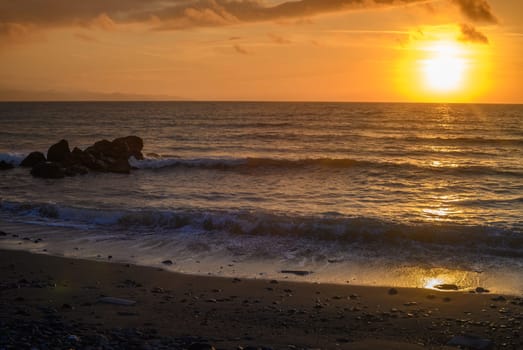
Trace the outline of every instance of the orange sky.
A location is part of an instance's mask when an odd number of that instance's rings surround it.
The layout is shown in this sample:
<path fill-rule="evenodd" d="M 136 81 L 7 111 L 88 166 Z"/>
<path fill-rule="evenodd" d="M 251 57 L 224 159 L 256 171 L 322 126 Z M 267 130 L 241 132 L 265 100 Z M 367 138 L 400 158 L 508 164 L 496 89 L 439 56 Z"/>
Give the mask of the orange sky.
<path fill-rule="evenodd" d="M 0 0 L 0 100 L 97 100 L 148 99 L 246 100 L 355 101 L 467 102 L 523 103 L 523 27 L 520 17 L 523 12 L 523 1 L 501 0 L 252 0 L 89 0 Z M 429 80 L 443 78 L 440 85 Z"/>

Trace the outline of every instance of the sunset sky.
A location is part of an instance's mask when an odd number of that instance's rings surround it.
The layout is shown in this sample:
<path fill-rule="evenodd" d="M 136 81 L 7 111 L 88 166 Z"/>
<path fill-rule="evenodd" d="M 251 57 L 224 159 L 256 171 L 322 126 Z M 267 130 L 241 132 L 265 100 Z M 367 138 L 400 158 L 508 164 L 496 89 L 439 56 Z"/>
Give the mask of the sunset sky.
<path fill-rule="evenodd" d="M 523 103 L 523 0 L 191 0 L 0 0 L 0 100 L 94 100 L 135 99 L 344 101 L 473 102 Z"/>

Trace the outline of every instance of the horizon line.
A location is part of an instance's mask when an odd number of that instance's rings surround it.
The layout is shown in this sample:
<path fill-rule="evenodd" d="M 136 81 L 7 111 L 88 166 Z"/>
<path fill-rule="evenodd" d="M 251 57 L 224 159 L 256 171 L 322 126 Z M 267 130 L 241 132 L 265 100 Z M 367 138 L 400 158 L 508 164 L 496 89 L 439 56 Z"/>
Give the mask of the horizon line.
<path fill-rule="evenodd" d="M 144 103 L 148 102 L 155 103 L 166 103 L 179 102 L 183 103 L 187 102 L 196 103 L 333 103 L 362 104 L 366 103 L 373 104 L 452 104 L 457 105 L 461 104 L 480 105 L 523 105 L 523 102 L 456 102 L 434 101 L 373 101 L 341 100 L 259 100 L 239 99 L 237 100 L 231 99 L 148 99 L 79 99 L 77 100 L 0 100 L 0 103 L 125 103 Z"/>

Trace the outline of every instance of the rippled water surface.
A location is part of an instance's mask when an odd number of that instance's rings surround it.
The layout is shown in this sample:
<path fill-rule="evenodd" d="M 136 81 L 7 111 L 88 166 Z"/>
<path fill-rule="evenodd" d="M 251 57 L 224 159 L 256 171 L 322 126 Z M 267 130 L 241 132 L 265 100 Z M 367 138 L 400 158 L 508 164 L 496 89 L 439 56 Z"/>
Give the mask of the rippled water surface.
<path fill-rule="evenodd" d="M 239 254 L 232 247 L 241 246 L 245 262 L 261 261 L 320 269 L 339 275 L 349 267 L 327 261 L 365 261 L 370 254 L 377 265 L 395 265 L 444 269 L 458 266 L 463 271 L 493 270 L 506 266 L 505 271 L 520 271 L 523 254 L 523 106 L 512 105 L 367 104 L 349 103 L 275 103 L 136 102 L 129 103 L 0 103 L 0 159 L 16 163 L 32 150 L 46 151 L 51 144 L 65 137 L 72 146 L 84 148 L 98 140 L 134 134 L 144 138 L 146 159 L 142 161 L 130 160 L 137 169 L 131 175 L 91 174 L 57 181 L 32 178 L 24 168 L 0 172 L 1 218 L 5 225 L 28 224 L 41 228 L 68 227 L 71 231 L 55 244 L 86 235 L 85 246 L 107 231 L 114 232 L 111 241 L 124 251 L 121 243 L 132 238 L 135 242 L 127 251 L 142 252 L 142 262 L 159 254 L 169 255 L 175 241 L 185 248 L 176 254 L 200 254 L 193 244 L 204 244 L 206 255 L 222 258 Z M 278 240 L 273 250 L 260 255 L 260 247 Z"/>

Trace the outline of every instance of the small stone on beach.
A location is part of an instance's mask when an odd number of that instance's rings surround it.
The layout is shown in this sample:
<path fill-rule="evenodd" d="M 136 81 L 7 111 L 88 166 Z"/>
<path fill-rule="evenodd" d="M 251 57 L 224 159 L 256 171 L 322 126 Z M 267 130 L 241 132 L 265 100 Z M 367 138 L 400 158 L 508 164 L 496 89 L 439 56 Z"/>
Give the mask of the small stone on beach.
<path fill-rule="evenodd" d="M 281 270 L 280 273 L 285 274 L 293 274 L 299 276 L 306 276 L 312 273 L 311 271 L 297 270 Z"/>
<path fill-rule="evenodd" d="M 72 310 L 75 308 L 69 304 L 65 303 L 62 305 L 62 309 L 68 310 Z"/>
<path fill-rule="evenodd" d="M 434 288 L 440 290 L 452 290 L 456 291 L 459 290 L 458 286 L 457 286 L 454 284 L 437 284 L 439 285 L 435 285 Z"/>
<path fill-rule="evenodd" d="M 216 350 L 215 347 L 209 344 L 205 343 L 194 343 L 189 346 L 188 350 Z"/>
<path fill-rule="evenodd" d="M 103 297 L 99 299 L 99 302 L 108 304 L 121 305 L 128 306 L 135 305 L 136 303 L 136 301 L 127 299 L 112 297 Z"/>

